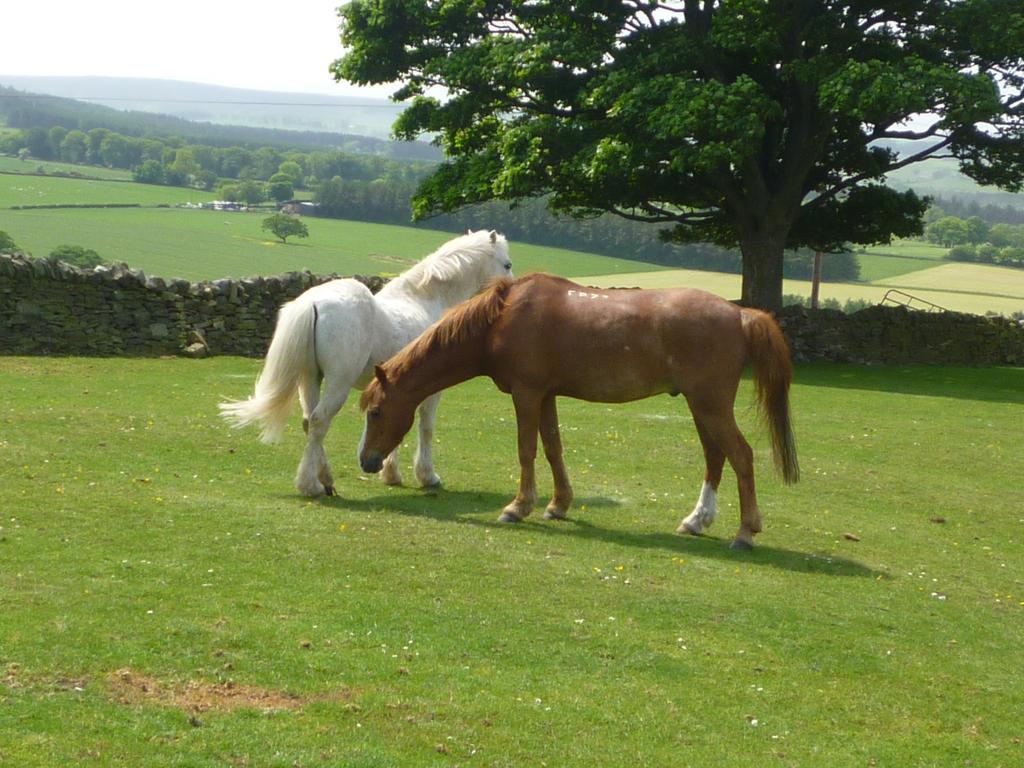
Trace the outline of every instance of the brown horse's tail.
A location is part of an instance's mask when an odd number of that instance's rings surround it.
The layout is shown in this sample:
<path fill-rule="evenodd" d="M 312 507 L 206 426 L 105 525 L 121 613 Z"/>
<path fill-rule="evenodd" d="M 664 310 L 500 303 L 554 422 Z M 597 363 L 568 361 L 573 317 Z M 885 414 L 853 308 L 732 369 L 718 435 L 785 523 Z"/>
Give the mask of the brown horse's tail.
<path fill-rule="evenodd" d="M 758 400 L 770 432 L 775 463 L 786 483 L 796 483 L 799 478 L 799 471 L 794 434 L 791 425 L 788 393 L 792 377 L 792 367 L 789 349 L 780 327 L 770 314 L 754 309 L 744 308 L 742 312 L 743 328 L 747 343 L 748 355 L 752 363 Z"/>

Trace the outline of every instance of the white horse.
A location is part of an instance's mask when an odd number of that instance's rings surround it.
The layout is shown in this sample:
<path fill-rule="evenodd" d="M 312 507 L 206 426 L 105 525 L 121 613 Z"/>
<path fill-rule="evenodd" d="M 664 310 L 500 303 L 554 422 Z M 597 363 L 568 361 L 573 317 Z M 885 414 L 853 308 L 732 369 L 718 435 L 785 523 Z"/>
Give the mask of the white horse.
<path fill-rule="evenodd" d="M 294 483 L 305 496 L 334 495 L 333 479 L 323 443 L 333 418 L 345 403 L 352 387 L 363 387 L 371 378 L 374 365 L 386 360 L 440 318 L 446 309 L 471 297 L 491 279 L 512 274 L 506 239 L 494 231 L 478 231 L 453 239 L 390 282 L 375 296 L 357 279 L 337 279 L 309 289 L 280 309 L 274 334 L 252 396 L 246 400 L 220 403 L 221 414 L 234 428 L 261 422 L 263 443 L 280 439 L 298 392 L 307 442 Z M 419 442 L 414 465 L 416 478 L 425 487 L 438 486 L 442 481 L 434 470 L 431 445 L 439 395 L 426 399 L 419 408 Z M 402 484 L 397 448 L 385 460 L 380 476 L 387 484 Z"/>

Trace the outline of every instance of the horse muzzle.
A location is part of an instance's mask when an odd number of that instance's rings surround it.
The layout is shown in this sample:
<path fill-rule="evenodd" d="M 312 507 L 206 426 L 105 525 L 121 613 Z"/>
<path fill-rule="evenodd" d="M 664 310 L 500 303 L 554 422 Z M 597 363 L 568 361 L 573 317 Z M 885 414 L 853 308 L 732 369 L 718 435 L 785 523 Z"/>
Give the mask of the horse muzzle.
<path fill-rule="evenodd" d="M 366 455 L 360 455 L 360 465 L 363 471 L 370 474 L 374 474 L 381 471 L 383 464 L 383 459 L 377 454 L 370 454 Z"/>

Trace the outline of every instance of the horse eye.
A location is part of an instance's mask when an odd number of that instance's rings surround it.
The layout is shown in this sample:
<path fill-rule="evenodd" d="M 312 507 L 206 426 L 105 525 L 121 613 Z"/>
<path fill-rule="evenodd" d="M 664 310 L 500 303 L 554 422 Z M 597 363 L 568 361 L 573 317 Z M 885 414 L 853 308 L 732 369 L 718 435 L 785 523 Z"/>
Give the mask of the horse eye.
<path fill-rule="evenodd" d="M 512 267 L 512 263 L 507 261 L 504 265 L 505 270 L 507 271 L 511 271 Z"/>
<path fill-rule="evenodd" d="M 372 418 L 378 418 L 381 412 L 379 407 L 373 407 L 368 411 L 368 415 Z"/>

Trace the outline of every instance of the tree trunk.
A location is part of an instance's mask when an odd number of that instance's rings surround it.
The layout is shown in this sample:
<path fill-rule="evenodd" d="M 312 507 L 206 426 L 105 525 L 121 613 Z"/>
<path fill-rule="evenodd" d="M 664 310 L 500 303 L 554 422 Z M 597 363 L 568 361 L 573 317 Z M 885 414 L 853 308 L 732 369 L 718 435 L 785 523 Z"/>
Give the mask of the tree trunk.
<path fill-rule="evenodd" d="M 762 233 L 745 239 L 741 242 L 742 264 L 742 291 L 741 300 L 744 305 L 774 312 L 782 308 L 783 257 L 785 237 L 771 237 Z"/>

